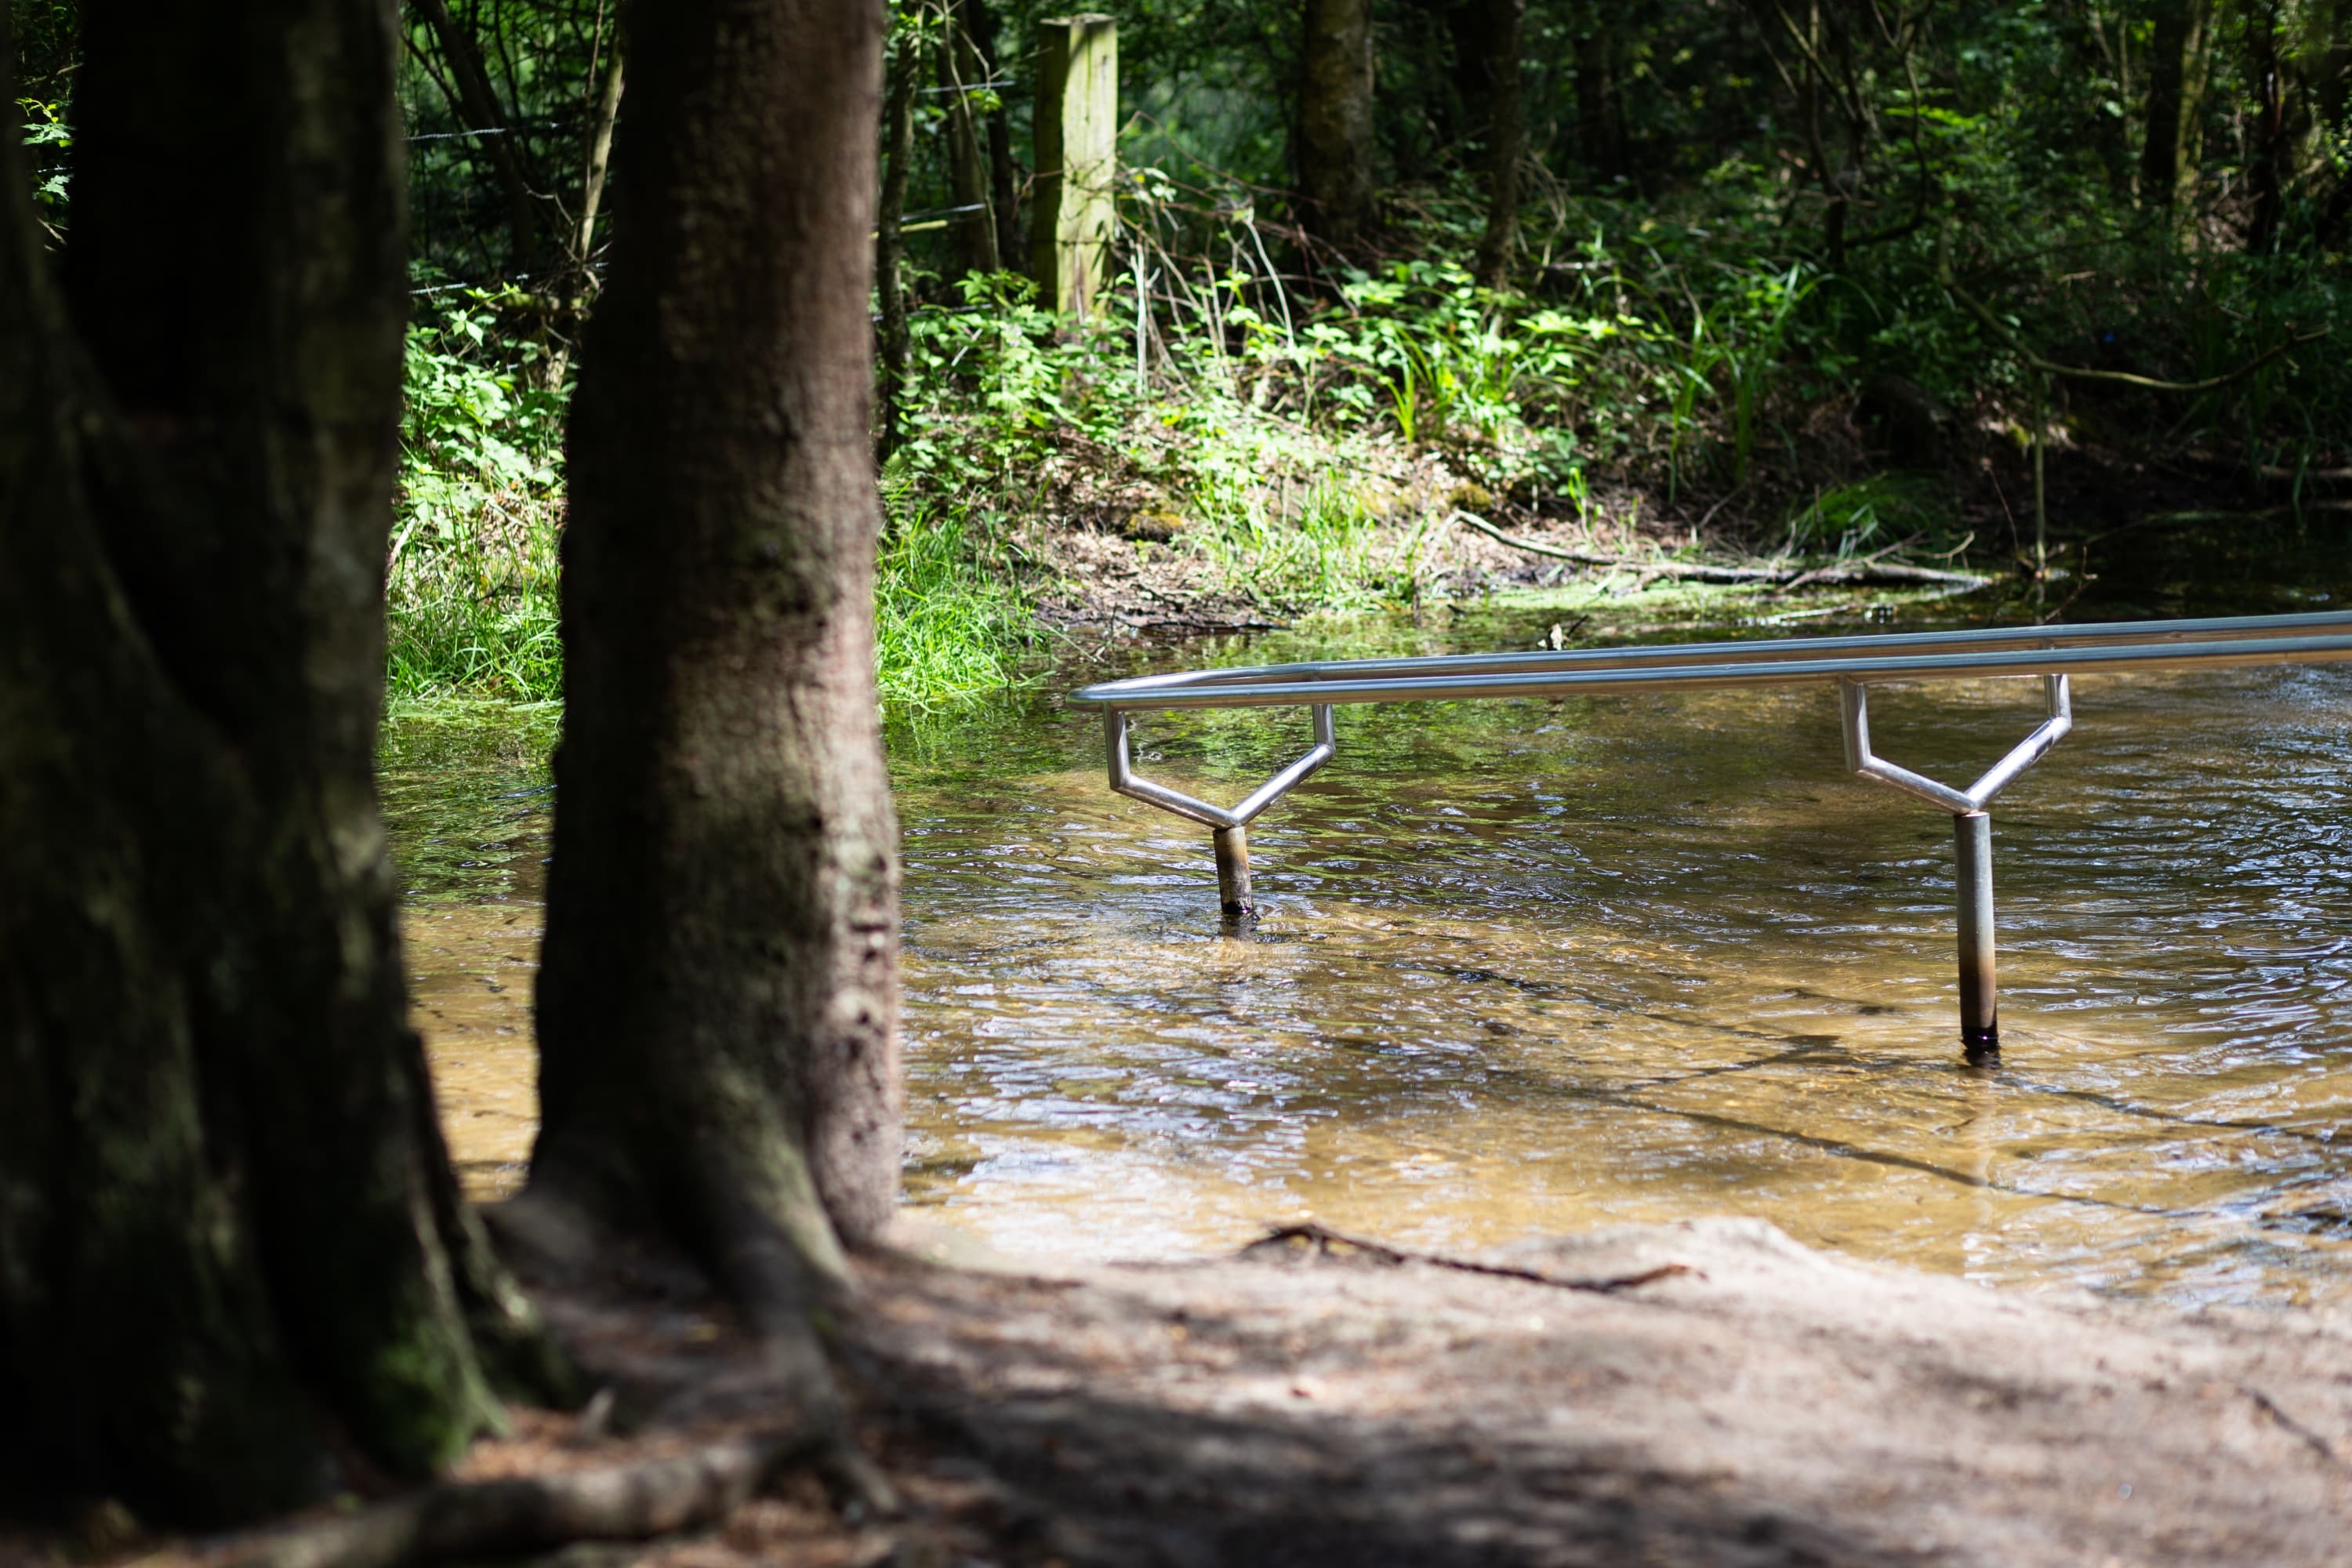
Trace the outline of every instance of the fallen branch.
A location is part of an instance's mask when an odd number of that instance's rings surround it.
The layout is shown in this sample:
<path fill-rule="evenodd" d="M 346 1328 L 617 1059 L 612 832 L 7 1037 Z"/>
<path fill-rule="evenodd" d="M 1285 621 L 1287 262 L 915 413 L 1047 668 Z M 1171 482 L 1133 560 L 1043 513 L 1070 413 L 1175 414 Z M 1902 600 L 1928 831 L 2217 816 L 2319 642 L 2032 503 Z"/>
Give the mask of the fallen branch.
<path fill-rule="evenodd" d="M 1561 1289 L 1606 1294 L 1646 1285 L 1668 1278 L 1694 1272 L 1687 1265 L 1671 1263 L 1622 1276 L 1584 1279 L 1557 1277 L 1538 1270 L 1405 1250 L 1334 1230 L 1314 1221 L 1280 1226 L 1244 1250 L 1244 1254 L 1300 1240 L 1312 1242 L 1321 1255 L 1329 1255 L 1336 1245 L 1393 1266 L 1414 1262 L 1451 1270 L 1513 1279 Z"/>
<path fill-rule="evenodd" d="M 1994 580 L 1984 574 L 1875 561 L 1808 568 L 1731 566 L 1605 555 L 1548 544 L 1509 534 L 1475 514 L 1456 510 L 1451 517 L 1507 545 L 1530 553 L 1588 566 L 1635 571 L 1672 580 L 1731 584 L 1788 585 L 1884 586 L 1924 584 L 1972 588 L 1985 586 Z"/>
<path fill-rule="evenodd" d="M 583 1541 L 646 1541 L 717 1521 L 756 1495 L 788 1466 L 820 1459 L 827 1440 L 821 1431 L 795 1428 L 730 1439 L 677 1458 L 551 1476 L 438 1486 L 346 1514 L 278 1529 L 236 1542 L 209 1557 L 220 1568 L 399 1568 L 457 1557 L 497 1557 L 544 1551 Z"/>

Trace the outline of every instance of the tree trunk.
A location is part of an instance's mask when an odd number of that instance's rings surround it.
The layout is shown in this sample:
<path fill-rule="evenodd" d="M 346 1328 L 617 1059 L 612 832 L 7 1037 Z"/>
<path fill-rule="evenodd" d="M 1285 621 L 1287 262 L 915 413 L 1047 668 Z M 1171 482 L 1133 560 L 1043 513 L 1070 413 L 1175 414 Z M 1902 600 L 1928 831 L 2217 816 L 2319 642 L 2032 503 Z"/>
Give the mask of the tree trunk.
<path fill-rule="evenodd" d="M 2153 30 L 2147 63 L 2147 92 L 2140 179 L 2143 199 L 2158 206 L 2171 208 L 2183 220 L 2192 212 L 2202 143 L 2201 128 L 2210 39 L 2210 0 L 2155 0 Z"/>
<path fill-rule="evenodd" d="M 1481 30 L 1486 49 L 1483 74 L 1488 110 L 1488 213 L 1477 258 L 1477 275 L 1489 288 L 1500 288 L 1507 282 L 1517 238 L 1521 163 L 1525 144 L 1520 54 L 1526 0 L 1483 0 L 1488 21 Z"/>
<path fill-rule="evenodd" d="M 1627 175 L 1616 70 L 1614 29 L 1618 21 L 1607 7 L 1601 7 L 1578 40 L 1575 52 L 1574 82 L 1580 154 L 1588 177 L 1600 184 L 1610 184 Z"/>
<path fill-rule="evenodd" d="M 2252 129 L 2252 155 L 2247 174 L 2252 201 L 2244 247 L 2250 254 L 2270 251 L 2280 228 L 2289 176 L 2290 145 L 2287 108 L 2289 87 L 2278 48 L 2280 18 L 2277 4 L 2247 5 L 2243 17 L 2247 51 L 2246 69 L 2255 110 Z"/>
<path fill-rule="evenodd" d="M 966 36 L 978 48 L 981 68 L 988 73 L 983 79 L 998 83 L 992 90 L 993 106 L 985 116 L 990 192 L 998 242 L 1000 265 L 1017 269 L 1023 232 L 1019 220 L 1018 199 L 1019 171 L 1013 157 L 1007 101 L 1006 68 L 1000 48 L 996 19 L 986 0 L 961 0 L 967 28 Z"/>
<path fill-rule="evenodd" d="M 572 260 L 578 274 L 577 289 L 583 298 L 596 291 L 593 263 L 596 225 L 606 184 L 613 141 L 625 87 L 625 58 L 616 31 L 609 49 L 598 100 L 583 142 L 583 186 L 580 209 L 572 247 Z"/>
<path fill-rule="evenodd" d="M 994 273 L 1000 268 L 1000 247 L 979 117 L 974 107 L 975 83 L 985 81 L 984 68 L 967 31 L 971 19 L 967 6 L 951 4 L 937 61 L 939 83 L 947 100 L 946 125 L 952 206 L 978 210 L 957 213 L 951 226 L 958 263 L 963 272 Z"/>
<path fill-rule="evenodd" d="M 2309 61 L 2309 106 L 2315 138 L 2324 138 L 2332 129 L 2345 126 L 2352 113 L 2352 0 L 2333 0 L 2331 5 L 2313 7 L 2306 22 L 2312 32 L 2305 45 L 2305 57 Z M 2341 248 L 2344 222 L 2352 215 L 2352 174 L 2325 154 L 2323 142 L 2314 161 L 2313 176 L 2332 182 L 2332 187 L 2314 221 L 2314 240 L 2324 248 Z"/>
<path fill-rule="evenodd" d="M 413 0 L 418 13 L 425 17 L 447 63 L 458 97 L 451 106 L 466 127 L 474 132 L 477 149 L 491 166 L 506 201 L 512 270 L 528 278 L 539 271 L 537 206 L 520 144 L 490 82 L 478 48 L 470 33 L 454 19 L 444 0 Z"/>
<path fill-rule="evenodd" d="M 1431 93 L 1430 115 L 1436 138 L 1440 145 L 1463 147 L 1466 165 L 1484 170 L 1490 165 L 1490 69 L 1496 7 L 1486 0 L 1432 0 L 1428 8 L 1444 26 L 1450 56 L 1445 91 Z"/>
<path fill-rule="evenodd" d="M 870 447 L 872 255 L 881 12 L 863 0 L 680 0 L 629 12 L 634 132 L 616 152 L 619 215 L 606 288 L 590 328 L 569 436 L 571 512 L 562 550 L 567 700 L 539 1005 L 543 1127 L 533 1161 L 532 1197 L 683 1238 L 769 1331 L 806 1333 L 811 1278 L 839 1272 L 839 1242 L 876 1238 L 895 1207 L 901 1146 L 896 1005 L 898 857 L 873 680 L 872 595 L 878 514 Z"/>
<path fill-rule="evenodd" d="M 888 93 L 884 116 L 887 163 L 879 196 L 876 230 L 877 291 L 880 314 L 879 419 L 878 456 L 886 462 L 896 446 L 900 424 L 900 401 L 911 347 L 902 275 L 904 247 L 902 225 L 912 147 L 912 114 L 919 56 L 912 34 L 901 37 L 898 57 L 890 63 Z"/>
<path fill-rule="evenodd" d="M 282 0 L 221 16 L 148 0 L 87 5 L 87 57 L 77 85 L 75 216 L 62 293 L 47 273 L 15 137 L 0 138 L 0 1475 L 44 1504 L 111 1495 L 158 1519 L 209 1522 L 246 1518 L 352 1485 L 336 1454 L 404 1479 L 425 1476 L 497 1416 L 492 1381 L 554 1371 L 540 1334 L 457 1195 L 405 1004 L 394 882 L 372 782 L 383 663 L 382 596 L 406 304 L 392 10 L 376 0 Z"/>
<path fill-rule="evenodd" d="M 1298 161 L 1301 193 L 1308 232 L 1326 244 L 1344 251 L 1359 243 L 1373 222 L 1373 61 L 1370 0 L 1304 0 L 1304 71 L 1299 110 Z"/>

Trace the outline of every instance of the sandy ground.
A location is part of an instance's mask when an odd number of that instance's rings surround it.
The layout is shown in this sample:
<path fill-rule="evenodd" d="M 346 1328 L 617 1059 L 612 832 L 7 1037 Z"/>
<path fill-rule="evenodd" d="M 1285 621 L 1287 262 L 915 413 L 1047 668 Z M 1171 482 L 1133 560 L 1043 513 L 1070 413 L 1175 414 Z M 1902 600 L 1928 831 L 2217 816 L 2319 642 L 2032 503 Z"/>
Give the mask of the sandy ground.
<path fill-rule="evenodd" d="M 1993 1565 L 2337 1564 L 2352 1562 L 2352 1326 L 2324 1312 L 2180 1312 L 2083 1298 L 2017 1295 L 1812 1253 L 1761 1222 L 1733 1220 L 1614 1229 L 1466 1258 L 1432 1259 L 1308 1239 L 1266 1242 L 1233 1259 L 1039 1271 L 914 1245 L 860 1264 L 864 1293 L 837 1345 L 856 1408 L 856 1436 L 908 1505 L 898 1518 L 877 1517 L 800 1470 L 716 1527 L 648 1544 L 580 1545 L 540 1563 L 717 1568 L 782 1563 L 825 1568 L 1406 1568 L 1410 1565 Z M 473 1479 L 634 1463 L 767 1421 L 754 1363 L 728 1315 L 673 1265 L 611 1253 L 596 1290 L 540 1288 L 555 1321 L 615 1394 L 611 1425 L 539 1414 L 468 1461 Z"/>
<path fill-rule="evenodd" d="M 1669 1274 L 1600 1291 L 1289 1242 L 1227 1261 L 1040 1277 L 950 1270 L 902 1261 L 874 1268 L 875 1311 L 861 1337 L 937 1430 L 1034 1502 L 1066 1561 L 1162 1564 L 1616 1563 L 2319 1564 L 2352 1562 L 2352 1327 L 2320 1316 L 2213 1312 L 2189 1316 L 2090 1300 L 2001 1295 L 1948 1279 L 1869 1268 L 1811 1252 L 1759 1222 L 1620 1228 L 1483 1258 L 1559 1283 Z"/>

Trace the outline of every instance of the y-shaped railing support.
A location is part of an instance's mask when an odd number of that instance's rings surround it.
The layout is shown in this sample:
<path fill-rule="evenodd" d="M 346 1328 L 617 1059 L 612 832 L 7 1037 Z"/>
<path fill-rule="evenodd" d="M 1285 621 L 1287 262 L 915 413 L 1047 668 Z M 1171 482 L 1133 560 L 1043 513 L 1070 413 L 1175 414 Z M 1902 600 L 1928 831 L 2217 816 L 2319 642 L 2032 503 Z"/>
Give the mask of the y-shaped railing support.
<path fill-rule="evenodd" d="M 2011 783 L 2068 733 L 2072 726 L 2071 699 L 2065 675 L 2042 676 L 2050 717 L 1964 792 L 1874 756 L 1870 747 L 1866 684 L 1842 678 L 1839 683 L 1847 765 L 1856 774 L 1898 790 L 1950 813 L 1954 816 L 1958 910 L 1958 963 L 1962 1043 L 1968 1058 L 1975 1062 L 1999 1054 L 1994 918 L 1990 819 L 1984 808 Z"/>
<path fill-rule="evenodd" d="M 1230 921 L 1244 922 L 1254 917 L 1246 828 L 1265 809 L 1336 754 L 1336 739 L 1330 705 L 1313 705 L 1314 747 L 1230 809 L 1219 807 L 1133 774 L 1130 758 L 1129 711 L 1106 709 L 1104 715 L 1109 787 L 1114 791 L 1212 827 L 1222 911 Z"/>

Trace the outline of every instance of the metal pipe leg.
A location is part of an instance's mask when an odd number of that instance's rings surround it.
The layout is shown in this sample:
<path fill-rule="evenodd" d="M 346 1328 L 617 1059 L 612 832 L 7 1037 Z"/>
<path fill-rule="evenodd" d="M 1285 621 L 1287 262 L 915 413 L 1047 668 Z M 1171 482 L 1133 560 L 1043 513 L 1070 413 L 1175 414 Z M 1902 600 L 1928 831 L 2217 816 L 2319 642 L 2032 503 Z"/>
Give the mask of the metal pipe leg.
<path fill-rule="evenodd" d="M 1246 826 L 1236 826 L 1214 829 L 1213 841 L 1222 913 L 1230 921 L 1245 921 L 1254 916 Z"/>
<path fill-rule="evenodd" d="M 1990 816 L 1983 812 L 1971 812 L 1954 816 L 1958 910 L 1958 966 L 1961 1033 L 1965 1054 L 1972 1061 L 1998 1055 L 1996 953 Z"/>

